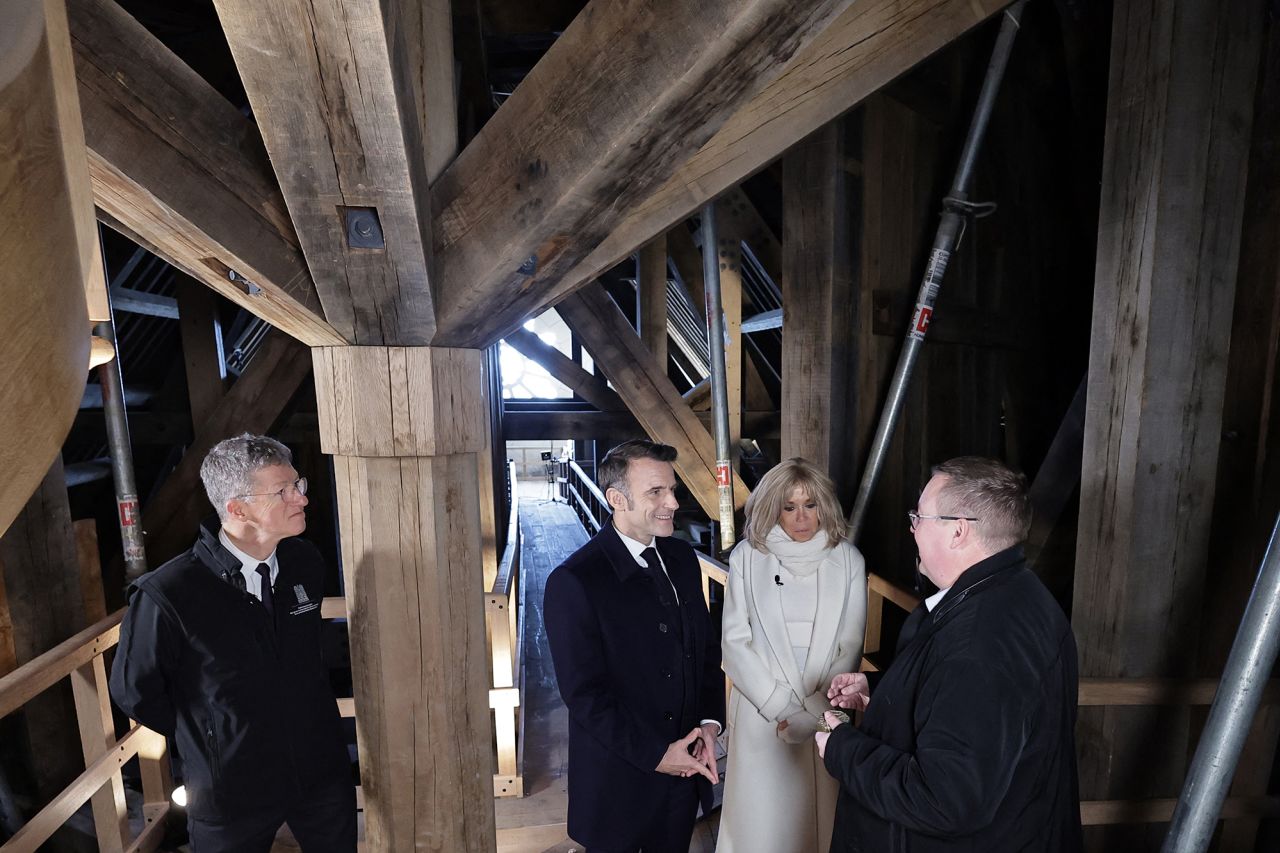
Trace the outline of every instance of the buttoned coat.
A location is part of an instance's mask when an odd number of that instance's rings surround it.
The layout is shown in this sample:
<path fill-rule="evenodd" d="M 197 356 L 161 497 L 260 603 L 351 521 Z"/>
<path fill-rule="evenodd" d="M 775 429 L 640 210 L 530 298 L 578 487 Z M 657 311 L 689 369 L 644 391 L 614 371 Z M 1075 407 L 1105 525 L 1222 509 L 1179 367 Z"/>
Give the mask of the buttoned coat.
<path fill-rule="evenodd" d="M 744 541 L 731 553 L 729 580 L 723 616 L 722 645 L 725 670 L 733 684 L 728 711 L 729 739 L 724 801 L 717 851 L 723 853 L 826 853 L 830 842 L 838 786 L 824 768 L 811 740 L 817 722 L 830 705 L 825 694 L 832 678 L 838 673 L 856 671 L 860 665 L 865 627 L 866 588 L 864 560 L 854 547 L 844 542 L 832 548 L 817 571 L 817 608 L 804 669 L 798 667 L 787 631 L 776 576 L 787 577 L 776 555 L 760 552 Z M 778 735 L 777 724 L 789 720 L 788 732 Z"/>
<path fill-rule="evenodd" d="M 669 744 L 686 735 L 704 719 L 724 720 L 724 681 L 720 666 L 720 649 L 702 595 L 698 558 L 689 544 L 673 538 L 656 537 L 655 545 L 680 600 L 677 607 L 669 585 L 656 581 L 639 565 L 610 523 L 548 576 L 544 599 L 544 618 L 558 684 L 569 714 L 568 829 L 571 838 L 590 847 L 628 848 L 653 822 L 664 819 L 661 806 L 674 785 L 699 785 L 705 811 L 710 807 L 710 785 L 700 777 L 690 780 L 656 772 Z"/>

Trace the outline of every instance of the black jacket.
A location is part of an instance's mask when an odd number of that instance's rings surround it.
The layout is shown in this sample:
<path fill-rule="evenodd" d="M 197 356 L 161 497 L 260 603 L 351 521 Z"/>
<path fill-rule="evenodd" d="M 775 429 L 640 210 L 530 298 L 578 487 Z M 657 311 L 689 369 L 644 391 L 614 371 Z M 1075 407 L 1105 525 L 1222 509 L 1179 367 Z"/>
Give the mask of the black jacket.
<path fill-rule="evenodd" d="M 655 821 L 662 819 L 661 802 L 672 786 L 695 783 L 655 771 L 669 744 L 689 733 L 703 719 L 724 720 L 724 685 L 719 646 L 703 598 L 696 554 L 685 541 L 657 537 L 656 547 L 679 596 L 680 605 L 635 561 L 610 523 L 548 576 L 544 600 L 545 623 L 559 689 L 569 713 L 568 835 L 589 847 L 627 848 Z M 711 786 L 698 777 L 706 810 Z"/>
<path fill-rule="evenodd" d="M 828 739 L 825 766 L 841 784 L 831 853 L 940 853 L 944 851 L 1064 853 L 1081 849 L 1074 729 L 1078 692 L 1076 648 L 1072 631 L 1060 608 L 1025 564 L 1020 546 L 998 553 L 965 571 L 931 613 L 921 604 L 908 620 L 904 634 L 918 625 L 876 687 L 860 728 L 841 726 Z"/>
<path fill-rule="evenodd" d="M 215 528 L 205 526 L 195 547 L 133 583 L 110 679 L 111 694 L 121 711 L 174 741 L 188 797 L 188 814 L 199 819 L 226 818 L 278 807 L 325 785 L 351 781 L 349 763 L 340 718 L 320 653 L 320 605 L 323 594 L 323 562 L 315 547 L 301 539 L 284 539 L 277 548 L 278 577 L 274 587 L 276 629 L 259 600 L 243 590 L 239 561 L 220 544 Z"/>

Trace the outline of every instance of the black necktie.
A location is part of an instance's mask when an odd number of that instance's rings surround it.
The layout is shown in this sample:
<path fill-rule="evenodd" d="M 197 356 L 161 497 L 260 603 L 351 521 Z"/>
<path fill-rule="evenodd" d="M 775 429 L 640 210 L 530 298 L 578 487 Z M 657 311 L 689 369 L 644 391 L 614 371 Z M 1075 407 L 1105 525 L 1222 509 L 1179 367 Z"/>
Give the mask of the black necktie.
<path fill-rule="evenodd" d="M 256 571 L 260 579 L 261 602 L 274 622 L 274 603 L 270 575 L 271 574 L 269 565 L 265 563 L 260 563 L 257 568 Z"/>
<path fill-rule="evenodd" d="M 666 593 L 669 589 L 674 595 L 674 587 L 663 569 L 655 548 L 649 547 L 643 550 L 641 554 L 648 568 L 650 575 L 657 587 L 660 600 L 666 606 Z"/>

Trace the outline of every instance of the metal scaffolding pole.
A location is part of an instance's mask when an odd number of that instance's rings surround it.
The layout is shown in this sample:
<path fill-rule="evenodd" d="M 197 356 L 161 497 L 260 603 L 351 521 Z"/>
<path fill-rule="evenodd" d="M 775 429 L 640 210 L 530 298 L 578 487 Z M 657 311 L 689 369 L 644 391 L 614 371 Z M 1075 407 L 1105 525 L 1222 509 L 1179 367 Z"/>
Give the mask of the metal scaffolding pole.
<path fill-rule="evenodd" d="M 1020 0 L 1004 11 L 1001 28 L 996 41 L 950 191 L 943 201 L 943 211 L 900 357 L 893 376 L 885 405 L 880 418 L 850 519 L 852 540 L 856 540 L 864 523 L 869 500 L 882 470 L 889 443 L 897 424 L 905 399 L 906 389 L 925 338 L 945 271 L 963 233 L 967 219 L 982 207 L 968 201 L 977 157 L 1020 23 L 1020 19 L 1026 0 Z"/>
<path fill-rule="evenodd" d="M 1162 849 L 1162 853 L 1198 853 L 1208 848 L 1250 727 L 1263 698 L 1263 692 L 1280 650 L 1280 521 L 1278 517 L 1252 593 L 1236 636 L 1202 735 L 1189 770 Z"/>
<path fill-rule="evenodd" d="M 132 581 L 144 574 L 147 568 L 133 460 L 126 413 L 119 350 L 115 334 L 114 313 L 112 309 L 110 319 L 95 326 L 93 334 L 110 342 L 115 356 L 97 368 L 102 394 L 111 462 L 126 571 L 126 580 Z M 108 307 L 110 307 L 110 288 L 108 288 Z"/>
<path fill-rule="evenodd" d="M 702 208 L 701 219 L 702 250 L 711 370 L 712 400 L 716 455 L 716 469 L 721 550 L 728 551 L 736 540 L 734 525 L 734 505 L 732 487 L 730 438 L 728 413 L 727 378 L 725 355 L 725 326 L 722 306 L 714 202 L 709 202 Z"/>

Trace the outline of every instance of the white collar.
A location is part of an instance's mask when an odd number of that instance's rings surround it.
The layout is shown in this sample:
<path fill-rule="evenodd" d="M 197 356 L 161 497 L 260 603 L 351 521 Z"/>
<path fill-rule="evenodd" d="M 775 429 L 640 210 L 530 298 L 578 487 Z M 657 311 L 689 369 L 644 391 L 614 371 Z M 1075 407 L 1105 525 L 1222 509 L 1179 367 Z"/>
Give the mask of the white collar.
<path fill-rule="evenodd" d="M 939 590 L 925 599 L 927 610 L 931 612 L 947 593 L 951 587 Z"/>
<path fill-rule="evenodd" d="M 278 575 L 277 549 L 273 549 L 266 559 L 260 560 L 244 552 L 234 544 L 224 529 L 219 528 L 218 537 L 222 545 L 241 562 L 241 573 L 246 576 L 255 575 L 259 564 L 266 563 L 270 568 L 271 578 L 273 585 Z"/>
<path fill-rule="evenodd" d="M 651 547 L 656 551 L 656 537 L 652 537 L 649 543 L 642 543 L 620 532 L 615 525 L 614 529 L 621 540 L 638 564 L 643 566 L 647 566 L 647 564 L 642 556 L 643 551 Z M 661 565 L 665 566 L 659 553 L 659 561 Z"/>

